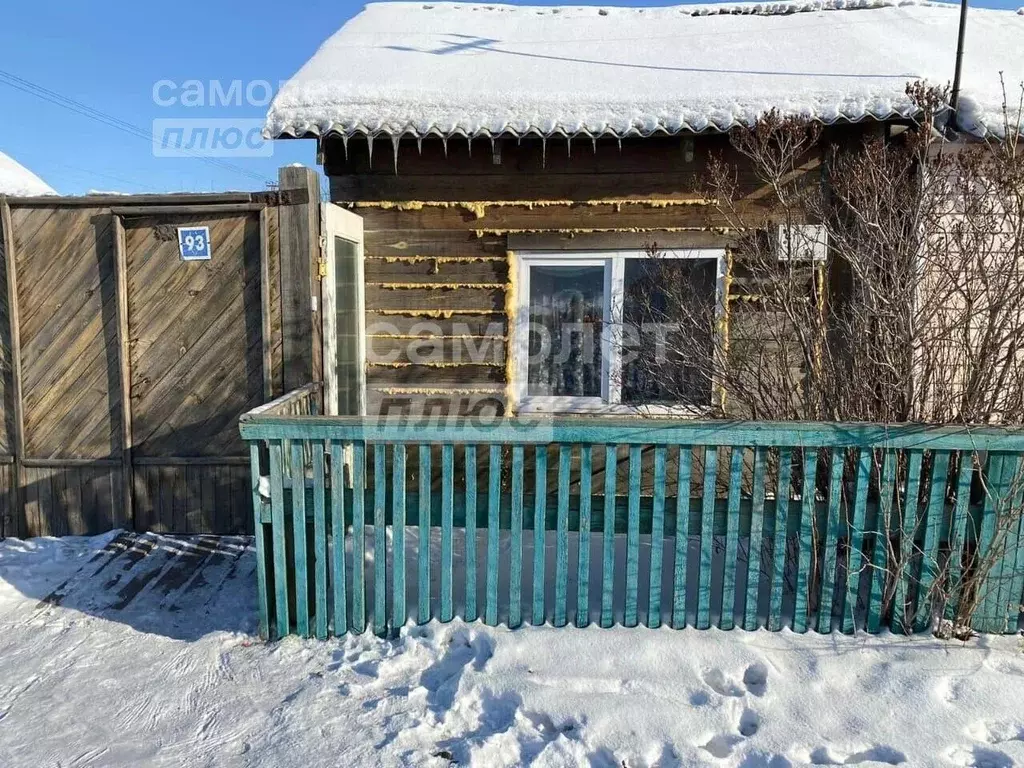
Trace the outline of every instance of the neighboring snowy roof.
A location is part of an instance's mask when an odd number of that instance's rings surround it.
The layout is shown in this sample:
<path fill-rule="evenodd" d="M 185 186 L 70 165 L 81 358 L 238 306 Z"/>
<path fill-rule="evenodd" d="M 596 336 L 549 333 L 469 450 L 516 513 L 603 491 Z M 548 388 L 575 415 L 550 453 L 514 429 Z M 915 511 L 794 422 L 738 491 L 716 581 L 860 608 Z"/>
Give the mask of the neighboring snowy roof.
<path fill-rule="evenodd" d="M 36 175 L 0 151 L 0 194 L 25 197 L 29 196 L 56 195 L 57 192 Z"/>
<path fill-rule="evenodd" d="M 268 113 L 265 132 L 269 137 L 338 134 L 443 135 L 641 135 L 727 129 L 738 123 L 749 123 L 771 107 L 827 122 L 910 116 L 916 111 L 904 92 L 907 82 L 922 79 L 945 85 L 952 80 L 957 39 L 958 7 L 942 3 L 903 3 L 880 0 L 801 0 L 777 3 L 649 8 L 545 7 L 436 3 L 373 3 L 332 36 L 279 93 Z M 971 8 L 962 81 L 961 127 L 976 134 L 1002 133 L 1000 70 L 1016 104 L 1018 83 L 1024 79 L 1024 14 Z"/>

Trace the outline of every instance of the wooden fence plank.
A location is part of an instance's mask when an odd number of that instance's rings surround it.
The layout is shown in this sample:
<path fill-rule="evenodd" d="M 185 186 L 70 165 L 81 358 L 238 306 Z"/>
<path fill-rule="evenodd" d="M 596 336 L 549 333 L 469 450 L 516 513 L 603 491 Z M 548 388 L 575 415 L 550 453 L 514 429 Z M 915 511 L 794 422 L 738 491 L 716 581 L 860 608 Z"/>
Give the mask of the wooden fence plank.
<path fill-rule="evenodd" d="M 454 472 L 454 445 L 446 442 L 442 447 L 442 485 L 441 512 L 442 516 L 440 576 L 440 618 L 442 622 L 450 621 L 453 615 L 453 494 Z"/>
<path fill-rule="evenodd" d="M 853 633 L 855 625 L 861 572 L 864 561 L 864 550 L 868 537 L 865 527 L 865 521 L 873 457 L 871 449 L 860 449 L 858 458 L 856 482 L 852 520 L 848 535 L 848 563 L 846 593 L 843 615 L 842 628 L 843 633 Z"/>
<path fill-rule="evenodd" d="M 431 492 L 431 453 L 429 444 L 420 444 L 418 449 L 419 469 L 419 503 L 418 534 L 418 613 L 417 620 L 419 624 L 426 624 L 431 619 L 430 592 L 430 540 Z"/>
<path fill-rule="evenodd" d="M 307 547 L 307 537 L 304 450 L 304 441 L 295 440 L 291 445 L 291 478 L 293 558 L 296 616 L 296 633 L 302 637 L 310 637 Z"/>
<path fill-rule="evenodd" d="M 739 542 L 739 512 L 741 496 L 744 450 L 735 446 L 731 450 L 728 495 L 728 508 L 725 561 L 724 565 L 722 595 L 722 606 L 719 627 L 724 630 L 732 629 L 735 622 L 734 614 L 735 610 L 736 576 Z"/>
<path fill-rule="evenodd" d="M 570 445 L 559 445 L 559 452 L 557 500 L 556 538 L 555 591 L 555 599 L 553 623 L 556 627 L 566 626 L 567 620 L 568 545 L 569 488 L 571 461 L 572 455 Z"/>
<path fill-rule="evenodd" d="M 589 626 L 589 594 L 591 534 L 592 446 L 585 444 L 580 446 L 580 512 L 577 581 L 577 605 L 576 626 L 581 627 Z"/>
<path fill-rule="evenodd" d="M 989 454 L 985 486 L 985 498 L 976 561 L 980 567 L 985 567 L 986 554 L 990 552 L 999 532 L 1000 500 L 1003 491 L 1009 480 L 1009 465 L 1013 457 L 1000 452 Z M 989 556 L 989 570 L 978 586 L 980 593 L 980 604 L 971 625 L 975 630 L 983 632 L 999 632 L 1003 630 L 1005 609 L 999 604 L 1003 557 L 997 552 Z"/>
<path fill-rule="evenodd" d="M 600 626 L 608 628 L 614 623 L 613 605 L 614 575 L 614 516 L 616 485 L 617 446 L 608 444 L 605 451 L 604 478 L 604 496 L 602 554 L 602 589 Z"/>
<path fill-rule="evenodd" d="M 640 525 L 639 513 L 640 507 L 640 486 L 642 467 L 641 445 L 632 445 L 629 450 L 628 522 L 626 544 L 625 591 L 624 627 L 635 627 L 638 622 L 639 547 Z"/>
<path fill-rule="evenodd" d="M 257 568 L 257 595 L 259 618 L 259 636 L 266 641 L 270 637 L 269 630 L 270 622 L 268 589 L 266 567 L 266 543 L 264 537 L 264 526 L 262 522 L 261 513 L 263 505 L 263 498 L 261 493 L 260 448 L 259 443 L 254 441 L 250 445 L 251 467 L 250 480 L 252 492 L 252 506 L 254 518 L 254 544 Z"/>
<path fill-rule="evenodd" d="M 465 469 L 464 473 L 466 498 L 464 533 L 465 608 L 464 616 L 467 621 L 474 621 L 478 618 L 477 601 L 477 538 L 476 534 L 477 522 L 477 496 L 476 487 L 477 479 L 476 446 L 466 444 L 465 449 Z"/>
<path fill-rule="evenodd" d="M 392 518 L 393 586 L 391 632 L 397 634 L 405 624 L 407 619 L 406 596 L 406 560 L 405 556 L 406 534 L 406 496 L 405 492 L 406 476 L 406 449 L 404 444 L 397 444 L 392 447 L 392 478 L 393 482 L 392 505 Z"/>
<path fill-rule="evenodd" d="M 919 498 L 923 451 L 919 449 L 906 451 L 907 472 L 901 509 L 902 517 L 900 529 L 900 560 L 896 580 L 896 588 L 892 612 L 891 631 L 896 632 L 908 632 L 911 626 L 907 619 L 908 613 L 914 549 L 915 525 Z"/>
<path fill-rule="evenodd" d="M 491 626 L 497 626 L 498 620 L 499 535 L 500 522 L 502 449 L 499 444 L 490 445 L 488 477 L 489 482 L 488 497 L 487 557 L 486 572 L 486 584 L 485 623 Z"/>
<path fill-rule="evenodd" d="M 918 589 L 917 608 L 914 623 L 915 632 L 925 630 L 930 623 L 932 600 L 931 589 L 939 570 L 939 539 L 945 508 L 950 455 L 948 451 L 937 451 L 932 453 L 932 472 L 928 504 L 924 511 L 924 540 Z"/>
<path fill-rule="evenodd" d="M 812 555 L 816 502 L 816 478 L 818 453 L 816 449 L 804 449 L 801 493 L 799 533 L 799 547 L 796 572 L 793 630 L 799 633 L 806 632 L 809 620 L 810 590 L 811 585 L 810 574 L 813 568 Z"/>
<path fill-rule="evenodd" d="M 312 465 L 314 524 L 314 534 L 315 634 L 318 639 L 326 639 L 328 631 L 327 582 L 327 540 L 325 498 L 325 450 L 323 441 L 315 441 L 312 445 Z"/>
<path fill-rule="evenodd" d="M 281 441 L 273 440 L 269 446 L 273 550 L 275 590 L 276 626 L 270 635 L 273 640 L 290 634 L 291 630 L 289 610 L 288 578 L 289 565 L 286 555 L 286 537 L 284 507 L 283 480 L 284 464 L 283 450 Z"/>
<path fill-rule="evenodd" d="M 691 473 L 692 469 L 692 448 L 688 446 L 680 446 L 678 457 L 677 482 L 677 497 L 674 550 L 673 606 L 672 623 L 673 628 L 680 629 L 686 626 L 687 565 L 688 557 Z"/>
<path fill-rule="evenodd" d="M 352 614 L 350 618 L 353 629 L 357 634 L 365 631 L 367 620 L 366 593 L 365 542 L 365 500 L 366 478 L 366 443 L 357 441 L 353 446 L 353 529 L 352 558 Z"/>
<path fill-rule="evenodd" d="M 695 626 L 699 629 L 710 628 L 711 583 L 713 554 L 713 530 L 714 512 L 717 490 L 717 463 L 718 451 L 716 446 L 704 446 L 704 473 L 702 489 L 702 505 L 700 547 L 700 567 L 697 586 L 697 610 Z"/>
<path fill-rule="evenodd" d="M 873 548 L 871 585 L 867 609 L 866 629 L 870 634 L 880 631 L 885 599 L 889 566 L 888 551 L 890 544 L 891 519 L 896 478 L 896 453 L 890 450 L 883 450 L 881 454 L 879 472 L 879 503 Z"/>
<path fill-rule="evenodd" d="M 651 549 L 648 588 L 648 614 L 646 623 L 648 627 L 655 628 L 661 625 L 661 588 L 664 539 L 666 452 L 666 446 L 659 445 L 654 448 L 654 478 L 651 538 Z"/>
<path fill-rule="evenodd" d="M 822 633 L 832 632 L 832 620 L 833 594 L 836 579 L 837 549 L 842 521 L 842 485 L 845 457 L 845 449 L 835 447 L 830 453 L 830 478 L 828 494 L 824 554 L 824 565 L 822 575 L 822 591 L 818 614 L 818 631 Z"/>
<path fill-rule="evenodd" d="M 121 478 L 121 520 L 123 525 L 134 525 L 133 492 L 131 479 L 133 475 L 132 460 L 133 433 L 132 426 L 131 377 L 130 364 L 127 271 L 127 261 L 125 245 L 125 233 L 121 217 L 113 215 L 113 234 L 118 348 L 119 396 L 121 431 L 120 435 L 122 467 Z"/>
<path fill-rule="evenodd" d="M 545 623 L 545 600 L 544 596 L 545 578 L 545 517 L 547 465 L 547 457 L 546 448 L 538 447 L 535 454 L 535 494 L 534 525 L 533 529 L 534 541 L 532 584 L 532 624 L 536 626 Z"/>
<path fill-rule="evenodd" d="M 773 565 L 771 571 L 771 585 L 767 626 L 772 631 L 782 628 L 782 606 L 787 537 L 787 528 L 791 496 L 792 453 L 790 449 L 783 447 L 778 450 L 779 462 L 773 534 Z"/>
<path fill-rule="evenodd" d="M 950 598 L 945 618 L 955 620 L 955 608 L 962 596 L 962 569 L 964 561 L 965 530 L 969 520 L 968 514 L 971 486 L 974 473 L 974 451 L 967 450 L 958 452 L 956 494 L 951 510 L 949 530 L 950 548 L 948 571 L 948 581 L 950 593 Z"/>
<path fill-rule="evenodd" d="M 340 441 L 332 441 L 330 457 L 331 465 L 331 517 L 333 622 L 332 634 L 339 636 L 348 632 L 347 592 L 346 576 L 345 507 L 344 479 L 345 447 Z"/>
<path fill-rule="evenodd" d="M 22 354 L 17 276 L 17 258 L 12 218 L 8 201 L 5 197 L 0 203 L 0 228 L 3 234 L 8 316 L 11 348 L 10 353 L 14 442 L 12 475 L 9 498 L 12 511 L 19 521 L 14 527 L 28 531 L 40 533 L 38 521 L 34 527 L 27 517 L 26 495 L 23 486 L 25 479 L 22 464 L 25 453 L 25 429 Z"/>
<path fill-rule="evenodd" d="M 379 637 L 387 634 L 386 577 L 386 526 L 385 522 L 387 490 L 386 455 L 387 444 L 373 443 L 374 471 L 374 491 L 373 498 L 374 520 L 373 526 L 374 534 L 373 559 L 374 595 L 374 631 Z"/>
<path fill-rule="evenodd" d="M 524 449 L 522 445 L 515 445 L 512 449 L 510 561 L 509 608 L 508 628 L 518 628 L 522 621 L 522 572 L 523 550 L 522 544 L 523 522 L 523 487 Z"/>

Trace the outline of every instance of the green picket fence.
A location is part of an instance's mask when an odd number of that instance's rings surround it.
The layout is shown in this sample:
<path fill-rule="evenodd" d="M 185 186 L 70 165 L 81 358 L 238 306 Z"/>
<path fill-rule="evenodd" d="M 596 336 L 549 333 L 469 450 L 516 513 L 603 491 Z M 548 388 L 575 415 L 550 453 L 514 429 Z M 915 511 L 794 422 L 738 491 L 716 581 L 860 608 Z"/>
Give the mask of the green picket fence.
<path fill-rule="evenodd" d="M 261 634 L 272 639 L 291 633 L 321 638 L 369 629 L 385 635 L 412 621 L 482 620 L 488 624 L 660 625 L 806 631 L 923 631 L 938 617 L 955 617 L 961 600 L 978 606 L 971 623 L 981 632 L 1015 631 L 1024 601 L 1024 544 L 1021 533 L 1023 431 L 1005 429 L 862 424 L 669 421 L 649 419 L 560 418 L 552 420 L 383 421 L 316 415 L 319 389 L 312 384 L 243 416 L 239 429 L 251 448 Z"/>

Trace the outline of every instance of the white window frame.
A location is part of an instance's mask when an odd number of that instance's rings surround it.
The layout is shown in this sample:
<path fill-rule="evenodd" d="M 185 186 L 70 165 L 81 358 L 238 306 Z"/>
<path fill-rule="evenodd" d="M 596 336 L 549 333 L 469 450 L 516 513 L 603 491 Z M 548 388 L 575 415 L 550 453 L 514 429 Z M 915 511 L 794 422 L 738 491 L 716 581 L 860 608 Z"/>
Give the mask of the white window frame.
<path fill-rule="evenodd" d="M 714 405 L 710 401 L 707 406 L 652 404 L 622 404 L 621 399 L 622 360 L 621 353 L 623 328 L 622 323 L 625 259 L 651 258 L 646 250 L 631 249 L 625 250 L 553 251 L 517 251 L 517 301 L 511 352 L 514 356 L 512 389 L 515 395 L 516 410 L 521 413 L 591 413 L 629 415 L 634 414 L 699 416 L 706 415 Z M 528 395 L 530 269 L 535 266 L 603 266 L 605 279 L 602 336 L 601 397 L 555 397 Z M 726 250 L 722 248 L 695 248 L 691 249 L 677 249 L 663 253 L 659 258 L 715 260 L 716 264 L 716 327 L 720 327 L 725 311 Z"/>

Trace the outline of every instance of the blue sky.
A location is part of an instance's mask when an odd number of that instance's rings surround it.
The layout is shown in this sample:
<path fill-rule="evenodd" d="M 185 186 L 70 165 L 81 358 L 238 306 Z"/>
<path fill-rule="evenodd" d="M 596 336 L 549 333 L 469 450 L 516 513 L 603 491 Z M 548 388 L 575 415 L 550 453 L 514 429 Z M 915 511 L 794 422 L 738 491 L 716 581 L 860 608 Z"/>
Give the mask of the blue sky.
<path fill-rule="evenodd" d="M 190 157 L 155 157 L 149 136 L 155 119 L 260 119 L 266 108 L 248 105 L 236 106 L 162 106 L 154 100 L 154 85 L 170 80 L 158 94 L 165 102 L 183 94 L 182 85 L 191 79 L 203 82 L 207 102 L 210 81 L 218 81 L 226 89 L 236 80 L 244 84 L 266 81 L 275 84 L 293 74 L 327 37 L 361 9 L 363 2 L 314 0 L 290 3 L 250 0 L 242 3 L 219 0 L 179 0 L 175 3 L 129 0 L 82 1 L 74 0 L 7 2 L 0 15 L 0 149 L 33 170 L 63 194 L 81 194 L 94 189 L 127 192 L 258 190 L 277 177 L 277 167 L 296 162 L 315 164 L 315 143 L 308 141 L 274 142 L 272 158 L 224 158 L 231 168 Z M 73 100 L 141 130 L 143 137 L 91 120 L 69 109 L 13 87 L 5 73 Z M 988 0 L 975 5 L 997 8 L 1017 8 L 1024 0 Z M 629 2 L 601 2 L 605 5 L 637 5 Z M 646 2 L 640 5 L 677 4 Z"/>

